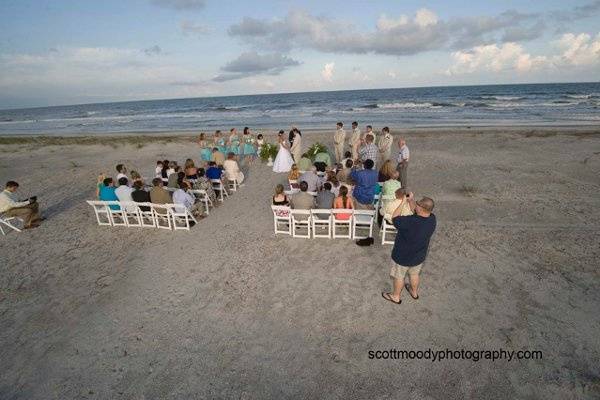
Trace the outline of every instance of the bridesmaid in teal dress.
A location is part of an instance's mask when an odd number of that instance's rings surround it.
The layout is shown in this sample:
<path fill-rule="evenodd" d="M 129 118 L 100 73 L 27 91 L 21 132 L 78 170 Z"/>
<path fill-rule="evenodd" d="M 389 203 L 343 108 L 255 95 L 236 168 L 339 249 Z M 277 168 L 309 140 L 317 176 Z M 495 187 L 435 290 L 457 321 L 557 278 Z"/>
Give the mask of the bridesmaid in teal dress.
<path fill-rule="evenodd" d="M 255 140 L 248 127 L 245 127 L 243 133 L 243 154 L 246 161 L 251 163 L 255 159 L 256 153 Z"/>
<path fill-rule="evenodd" d="M 239 155 L 240 153 L 240 140 L 236 129 L 232 128 L 230 131 L 230 134 L 228 142 L 229 147 L 228 148 L 228 152 L 234 153 L 235 155 Z"/>
<path fill-rule="evenodd" d="M 210 147 L 208 142 L 205 137 L 205 133 L 200 133 L 199 139 L 198 140 L 198 144 L 200 147 L 200 154 L 201 160 L 206 162 L 211 161 L 212 152 L 212 148 Z"/>
<path fill-rule="evenodd" d="M 215 132 L 214 139 L 214 143 L 215 147 L 217 147 L 221 153 L 226 154 L 228 149 L 227 148 L 225 139 L 221 136 L 221 132 L 222 131 L 218 130 Z"/>

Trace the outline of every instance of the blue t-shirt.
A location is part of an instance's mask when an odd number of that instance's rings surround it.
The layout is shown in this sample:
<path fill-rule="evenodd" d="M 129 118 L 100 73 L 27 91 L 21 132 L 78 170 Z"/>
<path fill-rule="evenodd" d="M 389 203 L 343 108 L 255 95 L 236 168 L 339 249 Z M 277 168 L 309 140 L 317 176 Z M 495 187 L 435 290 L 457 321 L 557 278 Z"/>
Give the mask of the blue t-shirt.
<path fill-rule="evenodd" d="M 219 179 L 221 178 L 222 170 L 216 167 L 209 167 L 206 171 L 206 175 L 208 179 Z"/>
<path fill-rule="evenodd" d="M 353 196 L 359 203 L 367 205 L 373 203 L 375 192 L 375 188 L 378 182 L 378 172 L 373 170 L 365 169 L 363 170 L 355 170 L 351 172 L 351 176 L 356 184 L 353 191 Z"/>
<path fill-rule="evenodd" d="M 397 264 L 408 267 L 416 266 L 424 262 L 428 250 L 430 239 L 436 228 L 436 218 L 433 213 L 428 217 L 422 217 L 415 214 L 408 216 L 399 216 L 393 219 L 393 223 L 397 230 L 397 234 L 392 252 L 392 259 Z"/>
<path fill-rule="evenodd" d="M 103 186 L 100 188 L 99 199 L 99 200 L 104 201 L 119 201 L 119 200 L 115 192 L 115 187 L 111 186 Z M 110 208 L 114 210 L 119 210 L 119 206 L 113 205 L 110 206 Z"/>

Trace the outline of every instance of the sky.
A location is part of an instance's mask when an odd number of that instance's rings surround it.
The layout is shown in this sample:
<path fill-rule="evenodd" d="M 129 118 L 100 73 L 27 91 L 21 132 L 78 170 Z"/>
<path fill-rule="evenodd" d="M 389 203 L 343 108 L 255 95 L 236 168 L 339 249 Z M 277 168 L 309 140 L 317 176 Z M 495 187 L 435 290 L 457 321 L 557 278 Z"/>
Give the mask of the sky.
<path fill-rule="evenodd" d="M 258 1 L 206 0 L 3 0 L 0 12 L 0 108 L 8 108 L 118 101 L 312 91 L 429 86 L 600 81 L 600 1 L 523 1 L 511 0 L 470 2 L 450 0 L 428 1 L 396 0 Z"/>

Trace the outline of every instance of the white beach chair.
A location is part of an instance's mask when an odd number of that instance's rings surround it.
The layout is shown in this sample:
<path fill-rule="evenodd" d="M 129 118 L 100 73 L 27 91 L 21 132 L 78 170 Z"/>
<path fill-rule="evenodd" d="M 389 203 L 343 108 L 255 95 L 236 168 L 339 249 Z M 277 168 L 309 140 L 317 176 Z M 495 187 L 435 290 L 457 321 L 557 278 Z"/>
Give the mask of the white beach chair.
<path fill-rule="evenodd" d="M 169 210 L 172 205 L 168 204 L 151 204 L 153 214 L 155 222 L 155 226 L 160 229 L 172 230 L 172 220 L 169 213 Z"/>
<path fill-rule="evenodd" d="M 174 230 L 190 230 L 190 222 L 192 221 L 197 225 L 197 221 L 187 208 L 181 205 L 173 205 L 169 210 L 169 215 L 171 216 Z"/>
<path fill-rule="evenodd" d="M 281 233 L 285 234 L 292 235 L 292 225 L 290 211 L 291 211 L 290 207 L 285 206 L 281 206 L 271 205 L 274 221 L 274 233 L 276 234 Z"/>
<path fill-rule="evenodd" d="M 373 236 L 373 226 L 374 222 L 375 210 L 354 210 L 352 220 L 352 239 L 362 239 Z M 365 236 L 357 234 L 357 230 L 368 230 L 368 236 Z"/>
<path fill-rule="evenodd" d="M 238 187 L 241 185 L 237 182 L 237 179 L 231 179 L 227 178 L 227 181 L 229 189 L 233 192 L 236 192 Z"/>
<path fill-rule="evenodd" d="M 220 179 L 210 179 L 211 182 L 215 191 L 219 192 L 218 197 L 219 201 L 223 202 L 225 197 L 229 198 L 229 195 L 222 182 Z"/>
<path fill-rule="evenodd" d="M 292 195 L 300 192 L 300 189 L 293 189 L 289 190 L 285 190 L 284 193 L 289 196 L 291 196 Z"/>
<path fill-rule="evenodd" d="M 388 239 L 387 236 L 389 234 L 396 234 L 397 232 L 396 228 L 391 224 L 387 222 L 387 221 L 384 217 L 382 225 L 380 230 L 381 242 L 382 245 L 389 244 L 394 244 L 394 239 Z"/>
<path fill-rule="evenodd" d="M 93 207 L 98 224 L 101 225 L 112 226 L 109 209 L 104 201 L 87 201 L 87 203 Z"/>
<path fill-rule="evenodd" d="M 331 209 L 332 217 L 332 221 L 333 225 L 332 230 L 332 236 L 334 239 L 339 238 L 345 238 L 352 239 L 352 219 L 353 209 Z M 350 219 L 339 219 L 337 216 L 340 214 L 350 214 Z"/>
<path fill-rule="evenodd" d="M 112 226 L 128 226 L 127 215 L 125 208 L 121 207 L 120 202 L 116 201 L 104 201 L 108 209 L 111 223 Z"/>
<path fill-rule="evenodd" d="M 198 189 L 194 189 L 196 190 L 190 190 L 203 205 L 207 216 L 210 214 L 210 207 L 214 207 L 206 191 L 204 190 Z"/>
<path fill-rule="evenodd" d="M 0 214 L 0 231 L 2 235 L 6 235 L 9 230 L 13 230 L 17 232 L 21 232 L 21 228 L 20 230 L 17 226 L 15 226 L 13 222 L 18 221 L 20 221 L 20 225 L 24 224 L 24 220 L 18 217 L 8 217 L 3 214 Z M 7 231 L 4 230 L 7 229 Z"/>
<path fill-rule="evenodd" d="M 139 211 L 141 227 L 147 227 L 156 228 L 156 221 L 152 207 L 152 203 L 137 203 Z M 145 211 L 144 208 L 148 208 Z"/>
<path fill-rule="evenodd" d="M 332 218 L 331 209 L 312 209 L 311 212 L 312 229 L 313 233 L 313 238 L 331 238 L 332 232 Z"/>
<path fill-rule="evenodd" d="M 292 209 L 290 210 L 292 225 L 292 237 L 305 238 L 311 238 L 311 211 L 309 210 Z M 304 229 L 307 233 L 303 233 Z"/>
<path fill-rule="evenodd" d="M 128 227 L 141 227 L 142 225 L 141 217 L 139 208 L 137 203 L 133 202 L 121 202 L 120 204 L 126 218 Z"/>

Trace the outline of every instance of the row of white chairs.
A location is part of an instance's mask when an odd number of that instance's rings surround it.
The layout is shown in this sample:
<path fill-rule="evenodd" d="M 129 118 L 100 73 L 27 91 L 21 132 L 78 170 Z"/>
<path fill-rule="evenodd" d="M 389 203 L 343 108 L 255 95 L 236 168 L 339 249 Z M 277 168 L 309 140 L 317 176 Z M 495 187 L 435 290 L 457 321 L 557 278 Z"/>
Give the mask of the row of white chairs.
<path fill-rule="evenodd" d="M 113 226 L 138 227 L 157 228 L 171 230 L 189 230 L 192 222 L 197 223 L 196 219 L 184 206 L 177 204 L 161 204 L 130 202 L 108 201 L 87 201 L 87 203 L 93 207 L 98 225 Z"/>
<path fill-rule="evenodd" d="M 17 217 L 10 217 L 0 213 L 0 233 L 5 236 L 11 229 L 17 232 L 21 232 L 19 226 L 22 227 L 24 223 L 24 219 Z M 18 226 L 16 225 L 18 221 Z"/>
<path fill-rule="evenodd" d="M 287 234 L 293 237 L 304 238 L 334 238 L 360 239 L 371 237 L 373 233 L 375 210 L 331 209 L 315 209 L 307 210 L 295 209 L 285 206 L 279 206 L 271 205 L 274 219 L 274 229 L 275 233 Z"/>

